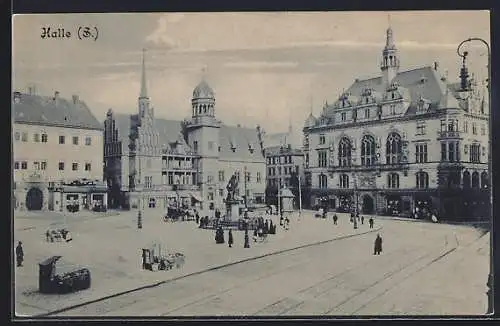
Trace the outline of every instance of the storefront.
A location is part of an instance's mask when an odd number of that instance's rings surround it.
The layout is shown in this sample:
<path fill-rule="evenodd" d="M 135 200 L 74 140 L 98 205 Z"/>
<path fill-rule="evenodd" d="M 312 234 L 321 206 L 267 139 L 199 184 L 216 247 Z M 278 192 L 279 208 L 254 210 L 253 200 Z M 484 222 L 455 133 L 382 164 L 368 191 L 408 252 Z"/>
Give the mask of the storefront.
<path fill-rule="evenodd" d="M 107 188 L 105 184 L 97 182 L 87 183 L 82 183 L 74 182 L 70 184 L 63 184 L 58 187 L 55 187 L 50 190 L 49 197 L 49 209 L 58 211 L 75 213 L 83 210 L 106 211 L 107 195 Z"/>

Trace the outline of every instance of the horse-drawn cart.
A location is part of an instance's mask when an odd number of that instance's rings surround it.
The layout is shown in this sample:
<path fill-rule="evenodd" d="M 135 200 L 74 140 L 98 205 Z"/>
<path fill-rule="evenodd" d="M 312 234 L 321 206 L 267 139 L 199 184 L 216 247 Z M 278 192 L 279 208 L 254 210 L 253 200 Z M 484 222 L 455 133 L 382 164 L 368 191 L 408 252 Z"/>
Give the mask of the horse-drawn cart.
<path fill-rule="evenodd" d="M 168 252 L 162 248 L 161 244 L 156 243 L 148 248 L 142 248 L 142 268 L 146 270 L 152 271 L 165 270 L 170 270 L 174 268 L 181 268 L 185 262 L 185 258 L 184 254 L 176 252 L 174 253 Z"/>
<path fill-rule="evenodd" d="M 168 207 L 166 214 L 162 217 L 164 222 L 177 221 L 181 220 L 182 221 L 190 221 L 195 220 L 195 216 L 196 214 L 194 210 L 193 209 L 183 208 L 172 207 Z"/>

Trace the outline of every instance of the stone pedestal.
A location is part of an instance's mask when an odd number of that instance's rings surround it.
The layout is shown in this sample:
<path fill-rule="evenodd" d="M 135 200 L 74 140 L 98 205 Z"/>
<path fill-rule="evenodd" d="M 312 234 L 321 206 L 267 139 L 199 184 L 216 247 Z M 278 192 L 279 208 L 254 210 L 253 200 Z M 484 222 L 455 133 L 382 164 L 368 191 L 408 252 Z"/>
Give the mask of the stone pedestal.
<path fill-rule="evenodd" d="M 240 207 L 240 205 L 239 201 L 227 201 L 226 204 L 226 220 L 233 221 L 238 221 L 240 217 L 239 211 Z"/>

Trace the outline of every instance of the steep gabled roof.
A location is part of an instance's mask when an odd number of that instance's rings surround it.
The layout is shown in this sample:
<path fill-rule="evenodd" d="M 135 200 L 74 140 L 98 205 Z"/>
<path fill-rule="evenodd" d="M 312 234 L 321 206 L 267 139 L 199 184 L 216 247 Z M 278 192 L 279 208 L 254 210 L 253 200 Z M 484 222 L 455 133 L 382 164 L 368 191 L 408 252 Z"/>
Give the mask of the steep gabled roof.
<path fill-rule="evenodd" d="M 261 150 L 257 129 L 222 125 L 219 132 L 220 159 L 227 160 L 256 161 L 260 161 L 264 162 L 264 157 Z M 182 121 L 157 118 L 155 120 L 155 127 L 159 133 L 160 144 L 166 148 L 169 148 L 169 144 L 178 141 L 180 135 L 182 131 Z M 130 114 L 112 114 L 115 121 L 115 125 L 118 130 L 118 137 L 122 142 L 122 148 L 123 152 L 128 152 L 128 137 L 130 130 Z M 184 143 L 185 151 L 191 151 L 189 145 Z"/>
<path fill-rule="evenodd" d="M 14 121 L 18 123 L 27 123 L 58 126 L 72 128 L 77 128 L 102 130 L 103 126 L 92 113 L 84 101 L 80 100 L 76 97 L 70 100 L 59 97 L 56 99 L 52 97 L 14 92 L 12 103 Z"/>
<path fill-rule="evenodd" d="M 248 128 L 222 125 L 219 133 L 220 159 L 227 160 L 235 160 L 265 162 L 264 156 L 262 153 L 258 133 L 256 128 Z"/>
<path fill-rule="evenodd" d="M 428 100 L 434 105 L 438 105 L 442 102 L 442 98 L 447 95 L 447 89 L 448 85 L 441 78 L 436 70 L 429 66 L 423 67 L 411 70 L 399 72 L 393 81 L 408 90 L 412 103 L 415 103 L 422 97 Z M 383 94 L 385 91 L 385 85 L 382 84 L 382 76 L 363 80 L 357 80 L 349 87 L 348 92 L 349 92 L 356 96 L 360 96 L 365 88 L 371 88 L 378 92 Z"/>

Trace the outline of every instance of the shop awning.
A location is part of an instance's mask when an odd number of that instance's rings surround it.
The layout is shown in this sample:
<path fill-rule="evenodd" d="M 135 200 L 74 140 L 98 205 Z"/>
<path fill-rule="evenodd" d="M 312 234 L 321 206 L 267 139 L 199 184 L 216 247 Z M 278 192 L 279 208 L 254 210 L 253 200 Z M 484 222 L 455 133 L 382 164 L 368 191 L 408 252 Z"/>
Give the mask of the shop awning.
<path fill-rule="evenodd" d="M 197 200 L 195 201 L 201 202 L 203 201 L 201 197 L 195 193 L 190 193 L 193 199 Z"/>

